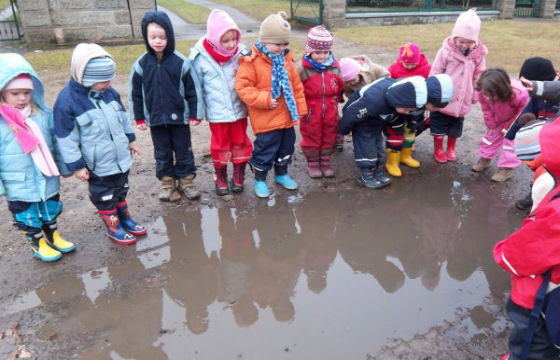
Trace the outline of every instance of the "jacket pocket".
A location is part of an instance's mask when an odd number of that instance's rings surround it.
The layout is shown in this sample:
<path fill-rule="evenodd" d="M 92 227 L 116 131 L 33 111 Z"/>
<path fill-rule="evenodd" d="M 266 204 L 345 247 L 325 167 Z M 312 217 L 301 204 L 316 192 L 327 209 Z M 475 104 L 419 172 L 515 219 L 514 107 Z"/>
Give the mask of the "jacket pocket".
<path fill-rule="evenodd" d="M 24 181 L 26 176 L 26 172 L 0 172 L 0 178 L 4 181 Z"/>
<path fill-rule="evenodd" d="M 96 149 L 96 144 L 92 144 L 90 148 L 85 150 L 84 152 L 85 152 L 84 156 L 86 163 L 88 169 L 92 171 L 95 170 L 95 165 L 96 155 L 95 157 Z"/>

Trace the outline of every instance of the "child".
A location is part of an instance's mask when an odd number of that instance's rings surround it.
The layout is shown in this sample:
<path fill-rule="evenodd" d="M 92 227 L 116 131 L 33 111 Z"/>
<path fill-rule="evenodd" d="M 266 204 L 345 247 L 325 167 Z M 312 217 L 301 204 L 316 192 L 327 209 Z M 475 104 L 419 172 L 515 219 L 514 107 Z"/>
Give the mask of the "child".
<path fill-rule="evenodd" d="M 399 167 L 400 162 L 412 168 L 419 168 L 421 163 L 412 157 L 412 152 L 415 140 L 415 135 L 418 129 L 423 129 L 424 114 L 415 117 L 403 115 L 404 124 L 404 128 L 396 129 L 389 127 L 386 128 L 387 140 L 386 144 L 387 160 L 385 166 L 388 173 L 393 176 L 400 177 L 402 173 Z M 412 76 L 420 76 L 426 79 L 430 72 L 431 67 L 424 54 L 421 53 L 418 45 L 411 43 L 406 43 L 400 47 L 398 60 L 388 68 L 393 79 L 397 79 Z"/>
<path fill-rule="evenodd" d="M 307 113 L 303 87 L 291 53 L 287 47 L 289 43 L 291 27 L 286 20 L 287 16 L 283 11 L 270 15 L 261 23 L 258 42 L 252 47 L 251 55 L 240 57 L 240 64 L 236 79 L 235 88 L 239 96 L 247 105 L 253 131 L 256 136 L 253 144 L 254 148 L 250 161 L 255 173 L 255 192 L 258 197 L 265 198 L 269 196 L 269 192 L 266 182 L 266 174 L 274 164 L 275 181 L 287 189 L 297 189 L 298 185 L 287 173 L 288 166 L 291 162 L 294 150 L 295 136 L 294 128 L 301 116 Z"/>
<path fill-rule="evenodd" d="M 504 134 L 512 123 L 525 107 L 529 100 L 528 92 L 519 81 L 511 79 L 503 69 L 493 68 L 483 72 L 477 82 L 478 97 L 484 117 L 484 121 L 487 129 L 480 142 L 479 149 L 480 158 L 471 170 L 479 173 L 489 167 L 492 160 L 501 148 L 502 152 L 498 160 L 498 171 L 490 178 L 494 181 L 502 182 L 512 177 L 512 171 L 521 164 L 514 151 L 514 142 L 504 138 Z"/>
<path fill-rule="evenodd" d="M 394 113 L 403 114 L 408 114 L 423 108 L 427 100 L 427 93 L 426 82 L 420 77 L 413 77 L 397 81 L 389 78 L 380 79 L 362 88 L 351 96 L 343 110 L 343 115 L 339 125 L 339 133 L 346 136 L 351 130 L 354 147 L 354 155 L 356 163 L 361 172 L 358 182 L 368 188 L 377 189 L 389 185 L 392 181 L 384 175 L 382 168 L 385 161 L 382 130 L 395 117 Z"/>
<path fill-rule="evenodd" d="M 456 161 L 455 147 L 457 138 L 462 135 L 464 117 L 470 110 L 472 104 L 476 103 L 475 85 L 480 75 L 485 69 L 485 57 L 488 52 L 486 48 L 479 39 L 480 25 L 480 20 L 474 9 L 470 9 L 459 16 L 454 26 L 451 36 L 445 39 L 442 46 L 438 52 L 432 66 L 430 74 L 446 73 L 452 77 L 454 86 L 454 95 L 449 105 L 440 111 L 430 113 L 430 123 L 431 133 L 434 138 L 434 157 L 437 163 L 444 163 L 448 161 Z M 446 135 L 448 136 L 447 153 L 443 150 L 443 142 Z"/>
<path fill-rule="evenodd" d="M 59 148 L 65 163 L 69 170 L 74 172 L 75 176 L 82 181 L 88 181 L 90 199 L 97 209 L 107 228 L 107 236 L 120 244 L 131 244 L 137 241 L 136 236 L 147 234 L 147 229 L 131 219 L 126 200 L 129 170 L 132 163 L 132 153 L 140 153 L 134 142 L 135 136 L 119 95 L 111 86 L 111 80 L 115 77 L 116 65 L 111 55 L 98 45 L 91 43 L 81 43 L 76 46 L 73 52 L 71 62 L 71 78 L 58 96 L 54 108 L 55 130 Z"/>
<path fill-rule="evenodd" d="M 44 91 L 43 85 L 29 63 L 20 54 L 0 54 L 0 93 L 0 196 L 5 196 L 8 202 L 8 207 L 14 218 L 14 226 L 25 234 L 35 257 L 47 262 L 58 260 L 62 255 L 75 249 L 75 245 L 63 239 L 58 233 L 56 220 L 62 209 L 59 193 L 59 174 L 70 175 L 63 163 L 56 147 L 51 110 L 45 104 L 43 98 Z"/>
<path fill-rule="evenodd" d="M 181 54 L 175 51 L 175 39 L 171 22 L 166 13 L 150 11 L 145 14 L 141 24 L 145 45 L 147 51 L 136 60 L 131 69 L 129 81 L 129 108 L 138 128 L 145 131 L 149 125 L 154 148 L 154 155 L 156 162 L 156 176 L 161 182 L 159 197 L 161 201 L 174 200 L 172 195 L 176 188 L 191 200 L 197 199 L 200 195 L 193 182 L 196 175 L 196 168 L 191 147 L 189 120 L 193 123 L 199 123 L 202 118 L 202 103 L 198 98 L 193 80 L 190 73 L 190 62 Z"/>
<path fill-rule="evenodd" d="M 301 146 L 308 163 L 307 168 L 310 178 L 317 178 L 324 177 L 329 178 L 334 176 L 334 171 L 330 164 L 330 158 L 335 149 L 339 119 L 338 114 L 338 104 L 342 99 L 342 92 L 344 83 L 339 65 L 331 51 L 333 38 L 329 31 L 322 24 L 310 29 L 307 34 L 305 54 L 298 66 L 298 71 L 304 87 L 305 97 L 308 109 L 307 117 L 299 124 L 302 137 Z"/>
<path fill-rule="evenodd" d="M 192 49 L 189 58 L 192 62 L 192 73 L 199 81 L 202 91 L 206 117 L 210 124 L 211 136 L 210 148 L 215 170 L 215 183 L 216 193 L 221 196 L 229 194 L 227 178 L 227 165 L 230 154 L 233 165 L 233 176 L 231 182 L 231 191 L 236 192 L 243 191 L 245 167 L 250 157 L 252 149 L 252 144 L 246 132 L 247 126 L 247 112 L 245 104 L 240 100 L 234 88 L 239 56 L 246 48 L 240 43 L 241 37 L 241 32 L 232 18 L 225 11 L 214 9 L 209 15 L 207 23 L 207 34 L 205 38 L 200 39 Z"/>
<path fill-rule="evenodd" d="M 560 284 L 560 246 L 558 224 L 560 220 L 560 189 L 557 185 L 553 188 L 524 221 L 520 229 L 495 245 L 493 252 L 496 263 L 511 274 L 512 287 L 511 295 L 506 304 L 506 310 L 515 327 L 511 330 L 508 346 L 510 353 L 502 359 L 520 359 L 523 351 L 526 334 L 531 322 L 531 314 L 535 301 L 536 295 L 543 281 L 543 274 L 549 270 L 551 271 L 549 290 Z M 560 355 L 560 350 L 552 343 L 548 328 L 551 320 L 557 325 L 557 320 L 537 316 L 536 321 L 536 328 L 528 349 L 528 359 L 557 359 Z M 560 176 L 559 150 L 560 122 L 556 121 L 543 126 L 539 139 L 544 163 L 553 178 Z"/>

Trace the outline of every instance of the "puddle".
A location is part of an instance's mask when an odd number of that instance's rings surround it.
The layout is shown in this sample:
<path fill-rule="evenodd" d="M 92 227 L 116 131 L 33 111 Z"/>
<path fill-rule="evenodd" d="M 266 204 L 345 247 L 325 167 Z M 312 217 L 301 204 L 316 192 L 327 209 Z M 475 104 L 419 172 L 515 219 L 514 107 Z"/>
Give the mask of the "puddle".
<path fill-rule="evenodd" d="M 507 275 L 494 264 L 491 253 L 493 245 L 520 225 L 522 218 L 511 211 L 511 204 L 498 198 L 485 181 L 469 178 L 452 178 L 444 172 L 396 181 L 388 190 L 370 192 L 356 191 L 283 195 L 242 208 L 204 208 L 195 212 L 179 211 L 159 218 L 149 229 L 149 235 L 136 245 L 136 255 L 126 261 L 79 275 L 62 277 L 0 306 L 2 314 L 22 314 L 39 308 L 47 317 L 35 334 L 42 339 L 53 341 L 61 348 L 74 342 L 74 352 L 85 358 L 114 359 L 232 359 L 284 358 L 289 359 L 358 359 L 374 354 L 390 339 L 408 339 L 466 316 L 465 329 L 471 337 L 503 330 L 504 323 L 481 306 L 495 295 L 501 297 L 510 284 Z"/>

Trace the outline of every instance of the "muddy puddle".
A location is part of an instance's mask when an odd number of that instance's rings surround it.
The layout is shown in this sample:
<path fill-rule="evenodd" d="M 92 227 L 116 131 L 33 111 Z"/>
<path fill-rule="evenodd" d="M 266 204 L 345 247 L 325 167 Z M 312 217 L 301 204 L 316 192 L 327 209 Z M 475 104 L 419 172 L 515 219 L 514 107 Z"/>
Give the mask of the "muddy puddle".
<path fill-rule="evenodd" d="M 76 275 L 60 276 L 37 289 L 0 304 L 1 313 L 18 319 L 24 331 L 35 335 L 49 347 L 67 351 L 67 355 L 87 359 L 356 359 L 372 358 L 391 339 L 408 340 L 461 318 L 463 337 L 489 336 L 504 329 L 504 320 L 485 310 L 483 304 L 502 297 L 509 284 L 508 276 L 494 264 L 491 254 L 493 245 L 520 225 L 523 217 L 512 209 L 510 201 L 501 200 L 486 180 L 440 171 L 418 177 L 402 178 L 383 191 L 345 191 L 297 193 L 278 191 L 270 200 L 240 202 L 234 207 L 202 207 L 200 211 L 178 211 L 161 217 L 150 226 L 149 233 L 120 263 Z M 39 324 L 35 329 L 25 328 L 26 323 Z"/>

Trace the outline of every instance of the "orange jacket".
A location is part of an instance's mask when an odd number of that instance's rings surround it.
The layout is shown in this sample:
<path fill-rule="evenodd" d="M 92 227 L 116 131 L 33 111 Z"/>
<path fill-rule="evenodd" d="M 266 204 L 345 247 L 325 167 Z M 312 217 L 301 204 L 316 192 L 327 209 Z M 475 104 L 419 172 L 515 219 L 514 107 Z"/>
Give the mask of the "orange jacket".
<path fill-rule="evenodd" d="M 270 58 L 253 46 L 250 55 L 239 57 L 239 68 L 236 76 L 235 89 L 238 95 L 247 106 L 252 128 L 255 135 L 261 133 L 279 129 L 289 128 L 295 126 L 298 122 L 291 119 L 283 94 L 277 100 L 279 105 L 274 109 L 270 109 L 271 99 L 271 86 L 272 62 Z M 301 81 L 292 56 L 290 51 L 285 56 L 285 60 L 284 67 L 286 68 L 299 115 L 304 117 L 307 113 L 307 109 L 302 82 Z"/>

